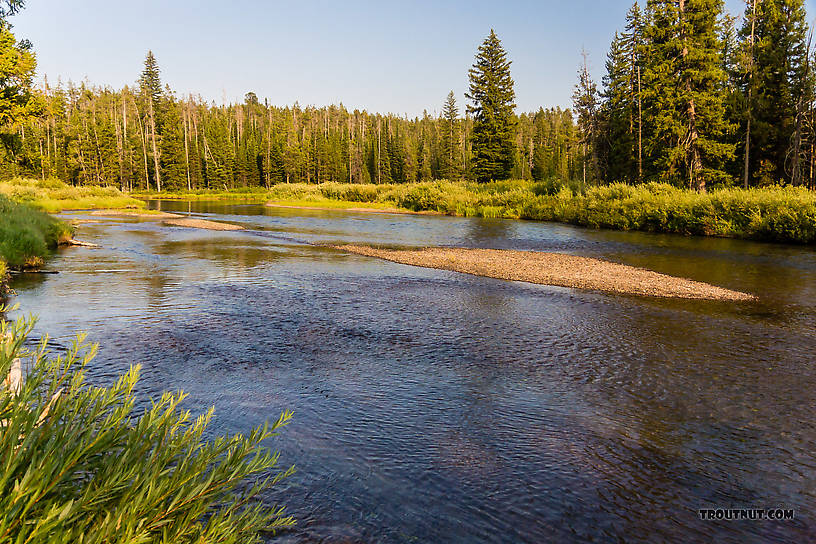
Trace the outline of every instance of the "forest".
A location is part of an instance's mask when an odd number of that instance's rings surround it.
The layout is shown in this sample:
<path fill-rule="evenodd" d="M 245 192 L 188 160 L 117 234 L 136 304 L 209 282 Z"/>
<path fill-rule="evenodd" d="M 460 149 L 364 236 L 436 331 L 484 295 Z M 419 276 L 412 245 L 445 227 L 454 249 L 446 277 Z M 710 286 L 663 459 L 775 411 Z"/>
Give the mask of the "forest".
<path fill-rule="evenodd" d="M 699 190 L 719 186 L 803 185 L 813 188 L 816 182 L 815 155 L 813 53 L 804 0 L 747 0 L 744 14 L 727 14 L 720 0 L 648 0 L 643 7 L 633 4 L 608 50 L 605 75 L 599 84 L 590 77 L 586 52 L 578 70 L 572 109 L 548 108 L 516 114 L 508 61 L 499 41 L 481 46 L 506 71 L 497 88 L 508 115 L 500 128 L 507 143 L 499 150 L 503 169 L 479 173 L 480 139 L 480 83 L 471 68 L 469 104 L 463 109 L 452 92 L 430 108 L 442 111 L 413 118 L 348 109 L 341 104 L 327 106 L 273 105 L 248 91 L 243 103 L 216 105 L 194 95 L 180 96 L 163 84 L 158 59 L 149 51 L 134 85 L 119 89 L 82 83 L 46 83 L 28 91 L 36 63 L 30 42 L 15 39 L 9 26 L 2 29 L 2 54 L 19 58 L 13 69 L 20 84 L 15 122 L 4 124 L 0 177 L 57 178 L 73 185 L 106 185 L 129 191 L 157 191 L 269 187 L 278 183 L 409 183 L 436 179 L 485 181 L 500 179 L 579 181 L 581 186 L 658 181 Z"/>

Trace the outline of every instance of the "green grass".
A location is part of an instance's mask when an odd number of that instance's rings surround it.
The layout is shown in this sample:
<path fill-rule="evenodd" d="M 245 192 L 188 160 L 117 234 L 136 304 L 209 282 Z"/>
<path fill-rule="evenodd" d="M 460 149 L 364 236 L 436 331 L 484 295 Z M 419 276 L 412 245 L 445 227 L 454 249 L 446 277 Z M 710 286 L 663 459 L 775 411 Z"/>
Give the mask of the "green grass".
<path fill-rule="evenodd" d="M 113 208 L 142 208 L 146 205 L 143 201 L 130 197 L 113 187 L 89 186 L 75 187 L 53 179 L 42 180 L 32 179 L 17 178 L 7 181 L 0 181 L 0 193 L 15 201 L 28 204 L 51 214 L 65 210 Z"/>
<path fill-rule="evenodd" d="M 91 542 L 98 543 L 253 543 L 295 523 L 280 507 L 267 505 L 273 486 L 293 471 L 277 467 L 279 456 L 263 445 L 291 420 L 290 411 L 242 435 L 208 437 L 213 409 L 195 418 L 183 408 L 184 393 L 166 393 L 148 403 L 136 401 L 137 365 L 106 387 L 85 383 L 84 371 L 96 352 L 96 346 L 86 346 L 82 336 L 61 356 L 55 357 L 46 352 L 46 340 L 31 349 L 25 348 L 34 320 L 19 319 L 13 322 L 0 321 L 0 377 L 11 385 L 0 388 L 0 459 L 0 533 L 2 542 L 57 543 Z"/>
<path fill-rule="evenodd" d="M 615 184 L 579 190 L 577 184 L 561 183 L 556 180 L 541 182 L 512 180 L 485 184 L 441 181 L 406 184 L 277 184 L 271 190 L 255 189 L 232 192 L 182 192 L 150 196 L 164 198 L 235 199 L 268 200 L 284 205 L 334 208 L 365 207 L 393 207 L 416 211 L 428 211 L 457 216 L 555 221 L 596 228 L 712 236 L 807 244 L 816 243 L 816 193 L 801 188 L 775 187 L 747 189 L 729 188 L 715 189 L 703 194 L 660 183 L 649 183 L 638 186 Z"/>
<path fill-rule="evenodd" d="M 270 200 L 267 202 L 271 205 L 276 205 L 292 207 L 331 209 L 339 209 L 364 208 L 376 210 L 394 210 L 396 206 L 387 202 L 370 202 L 335 200 L 315 197 L 311 199 L 292 199 Z"/>
<path fill-rule="evenodd" d="M 47 256 L 58 244 L 62 240 L 71 236 L 72 230 L 70 226 L 43 212 L 26 205 L 14 202 L 0 194 L 0 260 L 12 268 L 35 268 L 41 266 Z"/>
<path fill-rule="evenodd" d="M 268 191 L 262 187 L 246 187 L 233 189 L 228 191 L 218 190 L 199 189 L 190 191 L 164 191 L 160 192 L 152 191 L 136 191 L 130 194 L 134 197 L 144 199 L 183 200 L 239 200 L 246 201 L 263 202 L 268 199 Z"/>

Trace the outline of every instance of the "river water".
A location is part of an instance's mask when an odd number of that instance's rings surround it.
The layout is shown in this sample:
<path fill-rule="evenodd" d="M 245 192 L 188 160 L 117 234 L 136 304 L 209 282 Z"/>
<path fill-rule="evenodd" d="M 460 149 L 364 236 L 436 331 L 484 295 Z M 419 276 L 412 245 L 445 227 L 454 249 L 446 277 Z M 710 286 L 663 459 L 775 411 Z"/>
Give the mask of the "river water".
<path fill-rule="evenodd" d="M 279 541 L 344 543 L 463 542 L 813 542 L 816 538 L 816 250 L 808 248 L 737 241 L 590 230 L 537 222 L 284 209 L 200 202 L 150 202 L 152 207 L 241 224 L 247 232 L 219 232 L 162 226 L 152 220 L 108 219 L 81 225 L 77 238 L 102 245 L 101 249 L 65 248 L 48 264 L 60 274 L 19 276 L 14 285 L 22 312 L 38 314 L 37 335 L 50 333 L 55 351 L 67 347 L 77 331 L 85 331 L 101 348 L 89 371 L 89 380 L 106 385 L 135 362 L 143 366 L 139 395 L 146 400 L 165 390 L 185 389 L 193 412 L 217 408 L 212 432 L 242 432 L 293 409 L 294 422 L 269 444 L 298 470 L 266 500 L 284 503 L 299 523 Z M 756 294 L 758 302 L 742 303 L 652 299 L 517 283 L 407 266 L 344 253 L 304 242 L 345 242 L 412 246 L 433 245 L 555 251 L 605 258 Z M 698 508 L 793 508 L 793 521 L 702 521 Z"/>

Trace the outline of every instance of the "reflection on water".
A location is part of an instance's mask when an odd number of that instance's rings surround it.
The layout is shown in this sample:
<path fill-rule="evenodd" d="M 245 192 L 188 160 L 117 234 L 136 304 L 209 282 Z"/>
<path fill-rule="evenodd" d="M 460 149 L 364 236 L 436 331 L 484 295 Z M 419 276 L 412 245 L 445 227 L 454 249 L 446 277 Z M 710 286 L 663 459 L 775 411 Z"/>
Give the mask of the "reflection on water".
<path fill-rule="evenodd" d="M 299 470 L 268 500 L 285 502 L 300 523 L 284 542 L 525 542 L 568 541 L 695 542 L 803 542 L 815 540 L 816 432 L 812 422 L 816 396 L 816 253 L 812 249 L 736 241 L 594 231 L 544 223 L 286 209 L 213 203 L 161 202 L 161 208 L 244 224 L 248 232 L 218 232 L 162 227 L 152 220 L 120 219 L 82 225 L 79 238 L 102 245 L 102 249 L 66 248 L 51 262 L 60 275 L 19 277 L 14 284 L 23 311 L 41 315 L 37 331 L 53 335 L 55 349 L 66 346 L 76 331 L 85 330 L 102 348 L 90 371 L 90 380 L 107 383 L 133 363 L 143 364 L 142 399 L 168 389 L 186 389 L 193 411 L 216 405 L 214 432 L 243 431 L 292 408 L 295 420 L 272 445 Z M 305 241 L 486 247 L 566 252 L 601 257 L 757 294 L 760 301 L 746 304 L 638 298 L 516 283 L 405 266 L 309 245 Z M 698 507 L 795 507 L 798 519 L 791 522 L 702 522 L 697 517 Z"/>

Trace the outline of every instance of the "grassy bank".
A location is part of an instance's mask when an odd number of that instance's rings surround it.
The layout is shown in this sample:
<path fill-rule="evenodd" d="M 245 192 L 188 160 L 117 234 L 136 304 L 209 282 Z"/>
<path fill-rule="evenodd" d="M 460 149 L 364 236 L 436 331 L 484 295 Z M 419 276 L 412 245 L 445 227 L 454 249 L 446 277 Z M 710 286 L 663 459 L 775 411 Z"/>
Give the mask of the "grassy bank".
<path fill-rule="evenodd" d="M 553 182 L 504 181 L 484 184 L 438 181 L 409 184 L 371 185 L 329 183 L 317 185 L 301 184 L 279 184 L 268 190 L 258 189 L 227 192 L 185 192 L 139 195 L 153 197 L 187 199 L 240 199 L 260 202 L 266 200 L 289 205 L 341 208 L 361 205 L 400 208 L 413 211 L 431 211 L 457 216 L 524 219 L 563 222 L 587 227 L 726 237 L 808 244 L 816 242 L 816 194 L 805 189 L 786 187 L 755 188 L 746 190 L 736 188 L 716 189 L 703 194 L 659 183 L 632 186 L 617 184 L 580 190 L 576 187 Z"/>
<path fill-rule="evenodd" d="M 54 213 L 66 210 L 112 208 L 142 208 L 146 205 L 140 200 L 130 197 L 113 187 L 103 187 L 91 186 L 75 187 L 53 179 L 44 180 L 16 178 L 8 181 L 0 181 L 0 193 L 17 202 L 24 203 L 50 213 Z"/>
<path fill-rule="evenodd" d="M 70 226 L 54 218 L 43 212 L 26 205 L 14 202 L 0 194 L 0 259 L 2 270 L 7 267 L 20 269 L 27 268 L 36 268 L 42 265 L 46 256 L 64 239 L 70 238 L 72 231 Z"/>

